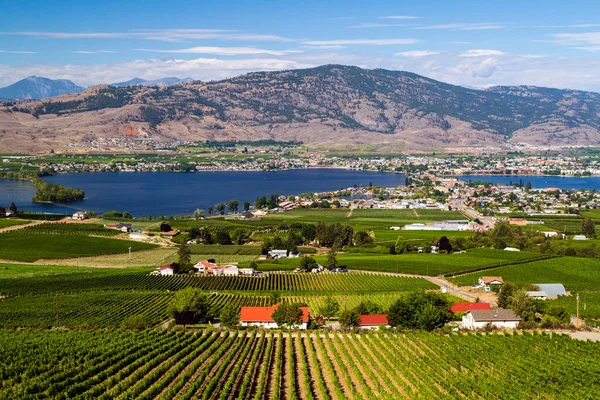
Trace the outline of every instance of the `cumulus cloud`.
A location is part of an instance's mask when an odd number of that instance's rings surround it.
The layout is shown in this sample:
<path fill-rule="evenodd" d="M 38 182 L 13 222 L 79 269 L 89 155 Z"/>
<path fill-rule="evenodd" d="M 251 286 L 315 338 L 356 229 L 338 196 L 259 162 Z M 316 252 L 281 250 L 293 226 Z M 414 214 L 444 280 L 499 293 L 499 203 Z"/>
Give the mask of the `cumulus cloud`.
<path fill-rule="evenodd" d="M 480 57 L 497 56 L 501 56 L 504 54 L 502 51 L 489 49 L 472 49 L 474 50 L 469 50 L 464 52 L 459 55 L 461 57 Z"/>
<path fill-rule="evenodd" d="M 258 55 L 262 54 L 271 55 L 282 55 L 303 52 L 300 50 L 286 50 L 280 51 L 249 47 L 224 47 L 202 46 L 189 48 L 169 50 L 153 49 L 135 49 L 138 51 L 142 51 L 164 53 L 202 54 L 223 55 L 227 56 L 248 55 Z"/>
<path fill-rule="evenodd" d="M 414 50 L 413 51 L 409 51 L 396 53 L 396 55 L 400 56 L 409 57 L 423 57 L 435 55 L 440 54 L 440 52 L 438 51 L 415 50 Z"/>
<path fill-rule="evenodd" d="M 499 63 L 498 59 L 492 58 L 486 58 L 480 61 L 468 62 L 460 64 L 456 67 L 460 70 L 474 78 L 488 78 L 492 76 L 498 67 Z"/>
<path fill-rule="evenodd" d="M 399 45 L 414 44 L 419 42 L 419 40 L 413 39 L 349 39 L 351 40 L 343 39 L 338 40 L 330 40 L 308 41 L 304 41 L 303 44 L 308 45 L 319 45 L 317 46 L 326 45 L 375 45 L 379 46 L 388 45 Z"/>

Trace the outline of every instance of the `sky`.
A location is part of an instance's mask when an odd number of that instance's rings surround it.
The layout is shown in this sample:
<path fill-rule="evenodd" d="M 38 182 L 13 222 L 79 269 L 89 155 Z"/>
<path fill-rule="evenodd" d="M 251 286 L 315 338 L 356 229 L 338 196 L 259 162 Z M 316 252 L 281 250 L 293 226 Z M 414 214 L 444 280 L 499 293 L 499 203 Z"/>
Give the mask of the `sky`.
<path fill-rule="evenodd" d="M 600 1 L 514 0 L 364 1 L 309 0 L 297 1 L 211 1 L 148 0 L 56 1 L 26 1 L 0 0 L 0 86 L 5 86 L 31 75 L 60 79 L 69 79 L 82 86 L 123 81 L 136 77 L 154 79 L 170 76 L 203 80 L 218 80 L 253 71 L 306 68 L 327 64 L 355 65 L 359 67 L 409 71 L 452 84 L 482 88 L 497 85 L 530 85 L 600 91 Z"/>

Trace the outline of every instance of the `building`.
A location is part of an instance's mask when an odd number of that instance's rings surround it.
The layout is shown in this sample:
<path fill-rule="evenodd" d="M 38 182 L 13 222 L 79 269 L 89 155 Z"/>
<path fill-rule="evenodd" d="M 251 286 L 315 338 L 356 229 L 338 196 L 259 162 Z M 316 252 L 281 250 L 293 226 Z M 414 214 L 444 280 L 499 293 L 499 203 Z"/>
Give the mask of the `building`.
<path fill-rule="evenodd" d="M 490 303 L 485 303 L 481 302 L 477 303 L 467 302 L 454 302 L 451 308 L 452 313 L 462 312 L 466 312 L 474 310 L 487 310 L 491 309 Z"/>
<path fill-rule="evenodd" d="M 88 218 L 88 216 L 87 212 L 83 211 L 77 211 L 72 215 L 72 219 L 75 220 L 84 220 Z"/>
<path fill-rule="evenodd" d="M 362 329 L 378 329 L 383 326 L 384 327 L 389 327 L 388 319 L 386 314 L 374 314 L 372 315 L 360 315 L 359 323 L 358 327 Z"/>
<path fill-rule="evenodd" d="M 483 276 L 479 278 L 479 285 L 485 287 L 498 286 L 500 286 L 504 283 L 501 276 Z"/>
<path fill-rule="evenodd" d="M 113 223 L 105 225 L 106 228 L 119 230 L 125 233 L 128 233 L 132 231 L 132 224 L 116 223 Z"/>
<path fill-rule="evenodd" d="M 176 272 L 174 267 L 170 264 L 166 264 L 162 266 L 157 268 L 155 268 L 157 269 L 150 274 L 154 275 L 158 275 L 167 276 L 172 275 Z"/>
<path fill-rule="evenodd" d="M 238 267 L 233 265 L 226 265 L 222 266 L 218 265 L 212 260 L 201 260 L 192 267 L 197 270 L 198 273 L 211 274 L 217 276 L 236 276 L 240 275 L 240 271 Z"/>
<path fill-rule="evenodd" d="M 302 256 L 302 253 L 298 252 L 299 253 L 291 253 L 290 251 L 289 255 L 287 250 L 277 250 L 275 249 L 268 252 L 268 256 L 269 256 L 274 259 L 285 258 L 298 258 Z"/>
<path fill-rule="evenodd" d="M 500 308 L 484 310 L 472 310 L 467 312 L 462 319 L 462 327 L 466 329 L 481 329 L 487 326 L 488 324 L 495 327 L 505 329 L 515 329 L 521 320 L 522 319 L 511 310 Z"/>
<path fill-rule="evenodd" d="M 252 327 L 252 326 L 270 329 L 275 329 L 279 328 L 278 324 L 273 320 L 272 316 L 274 312 L 281 304 L 277 304 L 269 307 L 242 307 L 240 313 L 240 322 L 241 326 Z M 300 307 L 303 315 L 299 324 L 294 326 L 298 329 L 305 330 L 308 328 L 309 316 L 309 307 Z"/>
<path fill-rule="evenodd" d="M 536 284 L 535 286 L 539 287 L 538 291 L 534 291 L 528 292 L 528 295 L 535 298 L 540 297 L 546 297 L 542 300 L 551 299 L 556 299 L 560 296 L 566 296 L 568 295 L 565 288 L 563 284 Z"/>
<path fill-rule="evenodd" d="M 504 252 L 505 251 L 520 252 L 520 249 L 512 247 L 508 247 L 504 248 Z"/>
<path fill-rule="evenodd" d="M 581 241 L 588 240 L 586 236 L 584 235 L 575 235 L 574 237 L 573 235 L 573 240 Z"/>
<path fill-rule="evenodd" d="M 541 291 L 527 291 L 527 295 L 532 298 L 538 300 L 546 300 L 548 297 L 547 293 L 543 291 L 539 290 Z"/>

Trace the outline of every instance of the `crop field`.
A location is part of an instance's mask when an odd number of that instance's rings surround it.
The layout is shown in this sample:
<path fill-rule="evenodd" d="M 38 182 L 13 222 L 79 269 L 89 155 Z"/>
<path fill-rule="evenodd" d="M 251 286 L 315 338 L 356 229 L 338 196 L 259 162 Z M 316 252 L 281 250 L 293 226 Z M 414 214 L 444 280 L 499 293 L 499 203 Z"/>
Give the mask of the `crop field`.
<path fill-rule="evenodd" d="M 42 276 L 31 279 L 0 279 L 0 293 L 15 295 L 38 293 L 109 290 L 177 290 L 187 287 L 192 287 L 209 291 L 239 291 L 260 292 L 264 291 L 303 292 L 398 291 L 405 291 L 429 289 L 437 289 L 436 285 L 422 278 L 416 278 L 399 276 L 377 275 L 365 273 L 340 273 L 304 274 L 278 273 L 260 277 L 228 276 L 157 276 L 121 273 L 117 274 L 82 274 Z"/>
<path fill-rule="evenodd" d="M 102 225 L 89 223 L 90 224 L 60 223 L 44 223 L 41 224 L 26 226 L 16 232 L 31 234 L 33 235 L 38 234 L 72 235 L 106 236 L 115 236 L 121 233 L 119 230 L 104 228 Z"/>
<path fill-rule="evenodd" d="M 41 259 L 56 259 L 80 257 L 122 253 L 127 253 L 129 246 L 135 251 L 151 249 L 157 247 L 152 244 L 108 238 L 102 238 L 79 235 L 31 234 L 23 232 L 8 232 L 0 234 L 0 259 L 28 262 L 32 262 Z"/>
<path fill-rule="evenodd" d="M 586 290 L 594 291 L 600 289 L 600 260 L 587 258 L 565 257 L 560 257 L 514 265 L 506 266 L 486 271 L 487 275 L 501 276 L 505 282 L 511 282 L 519 284 L 552 283 L 561 283 L 569 290 L 575 291 Z M 471 285 L 476 283 L 478 278 L 482 274 L 469 274 L 456 277 L 456 283 L 463 285 Z"/>
<path fill-rule="evenodd" d="M 7 219 L 2 218 L 1 220 L 0 218 L 0 229 L 10 227 L 12 226 L 23 225 L 30 223 L 32 221 L 27 220 Z"/>
<path fill-rule="evenodd" d="M 433 276 L 463 273 L 475 270 L 479 270 L 493 267 L 539 259 L 549 257 L 538 253 L 520 252 L 509 252 L 501 250 L 487 249 L 472 249 L 465 253 L 441 254 L 424 254 L 412 253 L 397 255 L 386 254 L 350 253 L 341 253 L 337 255 L 338 264 L 351 269 L 368 271 L 391 272 Z M 283 259 L 273 264 L 273 269 L 292 269 L 299 266 L 299 259 Z M 326 263 L 326 256 L 315 256 L 316 261 L 322 264 Z M 266 270 L 270 267 L 268 263 L 258 263 L 260 270 Z"/>
<path fill-rule="evenodd" d="M 235 255 L 252 255 L 257 256 L 261 254 L 261 246 L 239 245 L 213 245 L 192 244 L 190 247 L 191 254 L 212 254 Z"/>
<path fill-rule="evenodd" d="M 374 240 L 376 244 L 385 245 L 394 245 L 398 237 L 410 242 L 415 241 L 415 242 L 419 241 L 428 242 L 433 238 L 440 239 L 443 235 L 449 238 L 464 237 L 469 237 L 473 236 L 473 232 L 461 231 L 403 231 L 405 230 L 398 231 L 386 229 L 384 230 L 377 230 L 373 231 L 374 235 Z"/>
<path fill-rule="evenodd" d="M 9 331 L 0 335 L 0 352 L 12 362 L 0 365 L 1 382 L 0 397 L 7 400 L 61 397 L 89 399 L 135 398 L 140 399 L 381 399 L 449 398 L 491 399 L 526 398 L 596 399 L 600 388 L 600 366 L 596 359 L 600 349 L 600 343 L 574 341 L 566 336 L 552 335 L 441 335 L 422 333 L 396 334 L 306 334 L 263 332 L 222 332 L 206 330 L 193 333 L 105 331 Z"/>

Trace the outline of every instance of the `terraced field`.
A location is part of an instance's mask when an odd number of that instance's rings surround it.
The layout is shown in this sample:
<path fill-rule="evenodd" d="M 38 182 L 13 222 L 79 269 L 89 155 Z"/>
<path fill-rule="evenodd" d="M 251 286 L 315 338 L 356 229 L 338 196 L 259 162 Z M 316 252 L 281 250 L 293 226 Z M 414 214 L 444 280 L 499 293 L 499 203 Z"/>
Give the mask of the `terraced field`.
<path fill-rule="evenodd" d="M 137 333 L 122 331 L 11 331 L 0 334 L 0 352 L 12 362 L 0 365 L 1 384 L 0 397 L 6 399 L 70 398 L 79 399 L 323 399 L 413 399 L 417 398 L 480 399 L 538 398 L 549 399 L 595 399 L 600 391 L 600 365 L 597 361 L 600 343 L 574 341 L 566 336 L 548 335 L 441 335 L 422 333 L 396 334 L 339 334 L 212 331 L 206 330 L 193 333 L 150 331 Z"/>

